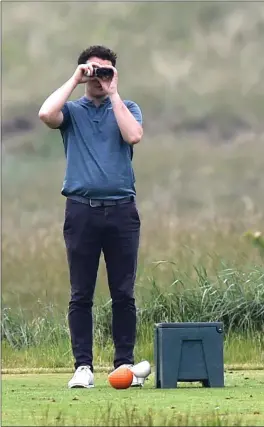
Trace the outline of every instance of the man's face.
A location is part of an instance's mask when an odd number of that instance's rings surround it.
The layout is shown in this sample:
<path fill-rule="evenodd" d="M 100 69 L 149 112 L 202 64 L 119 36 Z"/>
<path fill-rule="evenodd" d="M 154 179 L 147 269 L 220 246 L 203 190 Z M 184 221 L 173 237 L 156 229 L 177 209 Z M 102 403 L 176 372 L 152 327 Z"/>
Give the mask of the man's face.
<path fill-rule="evenodd" d="M 106 95 L 106 93 L 103 89 L 99 81 L 96 77 L 90 77 L 88 82 L 87 83 L 88 88 L 89 92 L 90 95 L 95 98 L 100 98 Z M 108 65 L 112 66 L 112 62 L 108 60 L 104 60 L 96 57 L 92 57 L 87 60 L 87 63 L 92 62 L 98 63 L 99 64 L 104 67 L 104 66 Z"/>

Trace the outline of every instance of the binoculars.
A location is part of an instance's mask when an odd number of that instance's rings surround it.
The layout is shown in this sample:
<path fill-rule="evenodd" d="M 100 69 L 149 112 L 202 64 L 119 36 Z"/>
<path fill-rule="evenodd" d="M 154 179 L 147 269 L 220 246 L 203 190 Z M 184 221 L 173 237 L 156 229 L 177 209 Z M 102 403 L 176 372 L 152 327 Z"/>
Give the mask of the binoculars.
<path fill-rule="evenodd" d="M 101 67 L 95 68 L 94 66 L 93 70 L 93 74 L 89 76 L 86 72 L 86 74 L 87 76 L 92 77 L 96 77 L 104 79 L 112 78 L 114 74 L 113 70 L 111 68 Z"/>

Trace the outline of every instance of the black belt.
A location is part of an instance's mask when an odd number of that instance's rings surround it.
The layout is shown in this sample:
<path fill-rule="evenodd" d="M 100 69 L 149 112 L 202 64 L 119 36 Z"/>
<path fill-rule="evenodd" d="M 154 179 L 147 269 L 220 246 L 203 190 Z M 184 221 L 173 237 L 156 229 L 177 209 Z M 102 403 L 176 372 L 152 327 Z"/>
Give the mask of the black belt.
<path fill-rule="evenodd" d="M 131 202 L 135 200 L 134 196 L 130 196 L 118 199 L 113 200 L 109 200 L 103 199 L 105 200 L 99 199 L 89 199 L 81 196 L 73 195 L 72 196 L 68 196 L 68 199 L 74 200 L 83 203 L 90 205 L 92 207 L 114 206 L 117 205 Z"/>

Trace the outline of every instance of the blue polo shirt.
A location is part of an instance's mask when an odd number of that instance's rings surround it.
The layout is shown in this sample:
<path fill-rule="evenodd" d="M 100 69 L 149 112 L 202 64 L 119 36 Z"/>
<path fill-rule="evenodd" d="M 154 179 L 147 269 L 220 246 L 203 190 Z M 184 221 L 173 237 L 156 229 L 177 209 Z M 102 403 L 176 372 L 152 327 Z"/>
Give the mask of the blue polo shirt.
<path fill-rule="evenodd" d="M 91 100 L 84 96 L 77 100 L 66 102 L 62 110 L 64 117 L 63 121 L 58 128 L 61 133 L 63 141 L 66 159 L 66 170 L 61 193 L 67 197 L 73 195 L 81 196 L 85 198 L 102 199 L 117 199 L 136 194 L 135 185 L 135 178 L 132 165 L 133 149 L 131 145 L 124 141 L 115 118 L 110 99 L 106 98 L 100 106 L 96 106 Z M 142 114 L 138 105 L 131 101 L 124 101 L 124 103 L 139 123 L 142 124 Z"/>

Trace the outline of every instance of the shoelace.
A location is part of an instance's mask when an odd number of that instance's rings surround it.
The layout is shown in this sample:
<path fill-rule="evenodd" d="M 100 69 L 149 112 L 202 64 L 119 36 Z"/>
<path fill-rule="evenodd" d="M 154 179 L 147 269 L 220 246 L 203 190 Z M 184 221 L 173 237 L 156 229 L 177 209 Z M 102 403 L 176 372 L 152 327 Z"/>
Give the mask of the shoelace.
<path fill-rule="evenodd" d="M 81 366 L 81 368 L 80 366 L 76 372 L 75 371 L 75 376 L 78 375 L 79 372 L 84 371 L 88 373 L 89 374 L 91 372 L 89 367 L 87 366 Z"/>
<path fill-rule="evenodd" d="M 79 371 L 86 370 L 84 371 L 89 370 L 90 370 L 90 368 L 86 366 L 81 366 L 79 369 Z"/>

